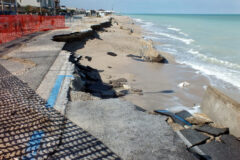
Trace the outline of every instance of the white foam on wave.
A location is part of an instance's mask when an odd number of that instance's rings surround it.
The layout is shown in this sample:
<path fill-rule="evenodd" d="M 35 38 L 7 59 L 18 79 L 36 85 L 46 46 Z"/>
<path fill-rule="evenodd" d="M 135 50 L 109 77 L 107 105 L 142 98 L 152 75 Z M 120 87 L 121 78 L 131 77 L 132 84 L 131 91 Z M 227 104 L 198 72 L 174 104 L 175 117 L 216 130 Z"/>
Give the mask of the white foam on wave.
<path fill-rule="evenodd" d="M 135 18 L 134 20 L 139 23 L 142 23 L 144 21 L 141 19 Z"/>
<path fill-rule="evenodd" d="M 181 31 L 181 29 L 170 27 L 167 28 L 170 30 L 177 31 L 177 32 Z"/>
<path fill-rule="evenodd" d="M 200 58 L 211 63 L 221 65 L 227 67 L 227 68 L 236 69 L 240 70 L 240 65 L 226 61 L 218 59 L 214 57 L 210 57 L 200 53 L 200 52 L 193 49 L 190 49 L 188 52 L 194 55 L 195 55 Z"/>
<path fill-rule="evenodd" d="M 193 42 L 195 41 L 192 39 L 188 39 L 175 36 L 170 34 L 159 32 L 155 32 L 155 34 L 167 37 L 173 39 L 178 40 L 182 42 L 183 42 L 188 45 L 192 43 Z"/>
<path fill-rule="evenodd" d="M 215 65 L 207 64 L 200 64 L 188 61 L 183 61 L 180 63 L 184 64 L 189 65 L 193 68 L 202 72 L 203 74 L 212 76 L 216 77 L 216 78 L 224 81 L 231 84 L 240 89 L 240 80 L 239 82 L 240 76 L 240 71 L 239 74 L 234 74 L 232 73 L 236 71 L 228 68 L 227 68 Z M 217 83 L 214 81 L 212 81 L 212 83 Z"/>

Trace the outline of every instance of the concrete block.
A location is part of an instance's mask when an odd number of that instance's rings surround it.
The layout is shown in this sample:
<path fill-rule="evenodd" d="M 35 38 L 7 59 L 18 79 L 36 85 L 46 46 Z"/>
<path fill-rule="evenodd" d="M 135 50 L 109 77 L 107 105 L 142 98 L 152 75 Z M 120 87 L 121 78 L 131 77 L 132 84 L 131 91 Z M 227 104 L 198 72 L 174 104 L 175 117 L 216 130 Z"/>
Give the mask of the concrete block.
<path fill-rule="evenodd" d="M 214 88 L 209 86 L 205 94 L 201 105 L 202 111 L 206 114 L 217 124 L 222 126 L 227 127 L 230 129 L 230 133 L 237 137 L 240 137 L 240 104 L 234 100 Z"/>
<path fill-rule="evenodd" d="M 202 125 L 204 126 L 197 127 L 196 130 L 199 131 L 204 132 L 210 134 L 214 136 L 218 136 L 229 132 L 229 129 L 227 128 L 218 128 L 212 127 L 208 125 Z"/>
<path fill-rule="evenodd" d="M 203 134 L 194 130 L 190 129 L 185 129 L 180 131 L 181 133 L 184 137 L 189 143 L 187 143 L 187 147 L 191 148 L 192 147 L 197 145 L 200 144 L 204 143 L 206 140 L 210 138 L 211 137 L 206 136 Z"/>
<path fill-rule="evenodd" d="M 238 160 L 240 159 L 240 155 L 239 148 L 234 148 L 229 145 L 227 145 L 223 143 L 215 141 L 212 141 L 212 142 L 205 144 L 203 144 L 196 147 L 199 147 L 203 152 L 205 154 L 201 156 L 206 157 L 208 157 L 208 159 L 215 160 L 225 160 L 229 159 L 234 160 Z M 193 147 L 192 149 L 194 149 Z"/>

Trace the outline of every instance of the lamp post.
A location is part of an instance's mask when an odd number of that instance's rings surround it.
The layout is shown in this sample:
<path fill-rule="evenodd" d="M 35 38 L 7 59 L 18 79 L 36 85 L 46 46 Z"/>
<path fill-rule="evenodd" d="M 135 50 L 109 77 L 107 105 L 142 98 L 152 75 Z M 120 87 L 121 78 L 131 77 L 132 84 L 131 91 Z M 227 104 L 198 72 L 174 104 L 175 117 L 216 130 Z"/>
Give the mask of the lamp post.
<path fill-rule="evenodd" d="M 2 14 L 4 10 L 4 5 L 3 7 L 4 3 L 3 5 L 3 0 L 1 0 L 1 8 Z"/>
<path fill-rule="evenodd" d="M 18 12 L 17 0 L 15 0 L 14 9 L 15 7 L 15 13 L 17 16 Z"/>

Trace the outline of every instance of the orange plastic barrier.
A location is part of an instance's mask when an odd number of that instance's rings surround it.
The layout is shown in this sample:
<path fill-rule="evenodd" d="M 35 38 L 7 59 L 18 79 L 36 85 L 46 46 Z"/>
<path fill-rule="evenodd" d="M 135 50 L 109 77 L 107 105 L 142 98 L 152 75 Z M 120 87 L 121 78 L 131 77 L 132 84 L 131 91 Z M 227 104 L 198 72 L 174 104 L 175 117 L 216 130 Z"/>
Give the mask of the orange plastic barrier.
<path fill-rule="evenodd" d="M 47 16 L 27 15 L 0 15 L 0 44 L 8 42 L 16 39 L 28 34 L 35 33 L 35 32 L 51 30 L 65 28 L 65 17 L 63 16 Z"/>

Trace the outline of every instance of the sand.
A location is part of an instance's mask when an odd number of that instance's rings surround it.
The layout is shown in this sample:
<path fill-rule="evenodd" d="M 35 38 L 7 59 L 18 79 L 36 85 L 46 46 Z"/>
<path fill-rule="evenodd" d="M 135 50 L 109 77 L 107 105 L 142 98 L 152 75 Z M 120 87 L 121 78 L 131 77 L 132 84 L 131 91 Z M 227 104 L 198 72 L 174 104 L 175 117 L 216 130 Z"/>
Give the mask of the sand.
<path fill-rule="evenodd" d="M 197 71 L 190 68 L 190 67 L 176 63 L 173 57 L 167 53 L 159 52 L 170 62 L 167 64 L 145 62 L 139 59 L 128 57 L 126 56 L 130 54 L 137 55 L 141 55 L 143 48 L 146 44 L 146 42 L 143 38 L 143 32 L 140 26 L 136 25 L 133 20 L 125 16 L 114 16 L 113 26 L 98 33 L 99 39 L 90 39 L 85 43 L 77 42 L 73 45 L 77 46 L 74 54 L 84 56 L 82 57 L 88 56 L 92 57 L 91 62 L 84 58 L 79 62 L 83 65 L 88 66 L 104 71 L 100 73 L 102 79 L 105 83 L 109 83 L 109 80 L 113 80 L 119 78 L 125 78 L 129 81 L 127 85 L 134 89 L 143 89 L 143 95 L 135 94 L 129 94 L 122 98 L 133 103 L 134 104 L 143 108 L 148 111 L 151 111 L 157 109 L 171 109 L 175 111 L 182 110 L 182 108 L 192 109 L 192 107 L 197 106 L 201 103 L 202 98 L 205 91 L 205 86 L 209 85 L 209 80 L 205 77 L 196 73 Z M 182 88 L 178 87 L 179 84 L 186 81 L 191 84 L 189 86 Z M 108 52 L 112 52 L 117 54 L 117 56 L 111 56 L 106 53 Z M 90 20 L 94 21 L 94 17 Z"/>

